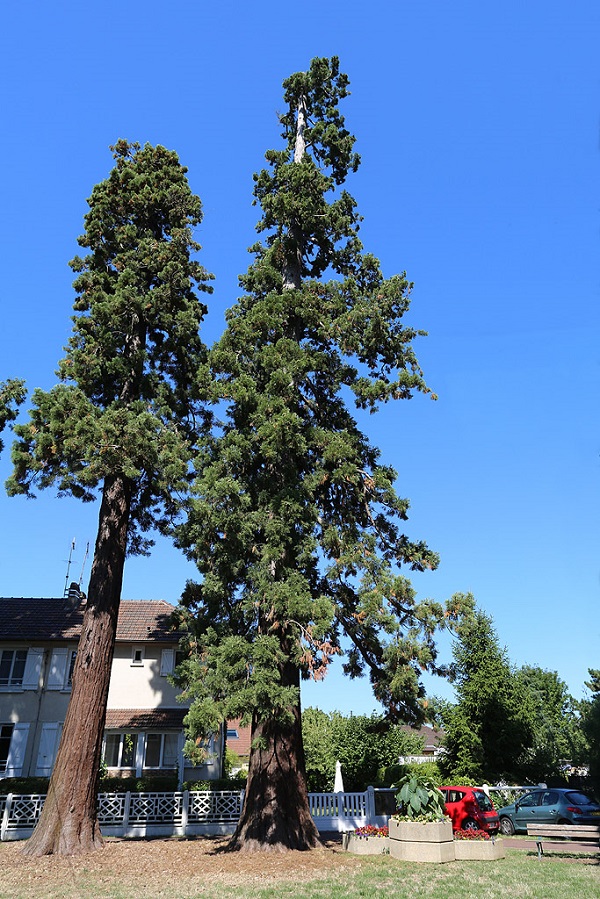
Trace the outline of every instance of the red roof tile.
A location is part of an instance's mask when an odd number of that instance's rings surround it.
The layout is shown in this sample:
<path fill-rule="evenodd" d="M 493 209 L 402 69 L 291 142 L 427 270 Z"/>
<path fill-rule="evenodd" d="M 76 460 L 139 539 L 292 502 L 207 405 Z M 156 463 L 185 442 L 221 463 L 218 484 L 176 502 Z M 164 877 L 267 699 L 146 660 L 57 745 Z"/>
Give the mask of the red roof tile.
<path fill-rule="evenodd" d="M 75 608 L 64 598 L 0 598 L 0 641 L 62 641 L 79 639 L 85 606 L 79 605 Z M 183 632 L 172 629 L 171 616 L 175 607 L 163 600 L 122 600 L 119 611 L 116 640 L 120 642 L 160 642 L 177 643 Z"/>
<path fill-rule="evenodd" d="M 105 728 L 122 730 L 127 728 L 143 730 L 154 729 L 164 729 L 175 728 L 179 729 L 183 727 L 183 719 L 187 711 L 184 707 L 175 709 L 139 710 L 134 709 L 112 710 L 107 710 Z"/>

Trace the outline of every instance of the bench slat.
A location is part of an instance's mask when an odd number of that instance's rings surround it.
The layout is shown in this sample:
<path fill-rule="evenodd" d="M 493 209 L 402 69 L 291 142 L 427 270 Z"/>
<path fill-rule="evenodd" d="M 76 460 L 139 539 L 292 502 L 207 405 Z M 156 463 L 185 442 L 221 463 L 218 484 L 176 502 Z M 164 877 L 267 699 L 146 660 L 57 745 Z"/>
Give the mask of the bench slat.
<path fill-rule="evenodd" d="M 600 826 L 590 825 L 577 825 L 527 824 L 527 835 L 535 838 L 537 844 L 538 858 L 542 859 L 543 849 L 542 843 L 543 839 L 549 840 L 558 838 L 569 841 L 588 840 L 595 840 L 600 844 Z"/>

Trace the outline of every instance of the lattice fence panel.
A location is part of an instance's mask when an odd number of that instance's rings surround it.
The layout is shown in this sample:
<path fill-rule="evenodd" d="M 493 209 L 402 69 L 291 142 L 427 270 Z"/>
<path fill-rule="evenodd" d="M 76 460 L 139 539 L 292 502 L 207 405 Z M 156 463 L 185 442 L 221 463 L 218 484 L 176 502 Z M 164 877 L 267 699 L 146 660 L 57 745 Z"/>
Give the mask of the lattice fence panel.
<path fill-rule="evenodd" d="M 212 791 L 194 791 L 189 794 L 189 806 L 188 821 L 195 824 L 206 823 L 237 823 L 241 814 L 242 806 L 242 792 Z"/>
<path fill-rule="evenodd" d="M 22 828 L 35 827 L 40 816 L 46 795 L 32 794 L 29 795 L 17 795 L 13 796 L 8 825 L 9 830 Z"/>
<path fill-rule="evenodd" d="M 183 799 L 183 793 L 148 793 L 144 794 L 132 794 L 129 816 L 129 824 L 155 824 L 172 823 L 176 825 L 182 823 Z"/>
<path fill-rule="evenodd" d="M 99 800 L 98 816 L 100 825 L 121 825 L 124 821 L 126 794 L 106 794 L 99 794 L 98 800 Z"/>

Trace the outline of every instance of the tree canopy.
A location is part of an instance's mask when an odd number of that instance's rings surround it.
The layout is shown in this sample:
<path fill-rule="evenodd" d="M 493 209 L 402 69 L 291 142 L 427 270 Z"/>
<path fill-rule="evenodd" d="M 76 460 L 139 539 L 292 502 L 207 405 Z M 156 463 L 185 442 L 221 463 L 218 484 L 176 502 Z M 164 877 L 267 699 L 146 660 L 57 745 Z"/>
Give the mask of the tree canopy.
<path fill-rule="evenodd" d="M 25 398 L 25 392 L 24 381 L 17 379 L 10 379 L 0 383 L 0 436 L 4 430 L 5 427 L 15 420 L 18 413 L 18 409 Z M 0 452 L 2 452 L 5 443 L 0 438 Z"/>
<path fill-rule="evenodd" d="M 316 708 L 306 708 L 302 714 L 302 729 L 306 760 L 306 770 L 308 790 L 317 792 L 334 790 L 335 762 L 341 762 L 345 790 L 361 791 L 383 779 L 386 769 L 393 766 L 398 769 L 398 760 L 400 755 L 423 754 L 423 738 L 416 732 L 408 731 L 398 724 L 393 724 L 382 715 L 344 715 L 339 712 L 326 713 Z"/>
<path fill-rule="evenodd" d="M 84 257 L 77 256 L 69 263 L 76 274 L 73 332 L 58 370 L 60 382 L 50 391 L 34 390 L 29 422 L 14 427 L 19 439 L 13 446 L 14 471 L 7 484 L 9 492 L 33 495 L 36 488 L 55 487 L 59 493 L 90 501 L 108 476 L 122 475 L 132 488 L 128 530 L 129 552 L 145 552 L 152 541 L 142 536 L 153 528 L 164 528 L 178 508 L 178 490 L 186 490 L 192 447 L 201 414 L 206 366 L 205 350 L 199 336 L 199 326 L 206 309 L 194 291 L 207 291 L 209 275 L 190 255 L 200 250 L 191 230 L 201 221 L 201 203 L 190 191 L 185 170 L 171 150 L 119 140 L 113 149 L 115 166 L 107 179 L 94 187 L 79 244 L 90 252 Z"/>
<path fill-rule="evenodd" d="M 8 483 L 9 492 L 33 495 L 35 488 L 51 488 L 88 502 L 101 493 L 98 530 L 80 641 L 73 674 L 73 688 L 47 798 L 39 824 L 26 846 L 27 854 L 72 854 L 101 846 L 102 840 L 97 824 L 96 797 L 108 689 L 126 552 L 145 552 L 151 543 L 151 529 L 165 530 L 173 524 L 190 481 L 190 464 L 202 420 L 206 373 L 205 351 L 198 333 L 205 309 L 196 292 L 207 290 L 208 273 L 192 257 L 199 248 L 192 231 L 201 219 L 201 202 L 190 190 L 185 170 L 172 150 L 119 140 L 113 149 L 115 164 L 108 178 L 93 188 L 80 245 L 89 252 L 70 263 L 76 274 L 73 332 L 58 370 L 60 381 L 51 391 L 34 390 L 29 422 L 14 427 L 18 438 L 13 447 L 14 472 Z"/>
<path fill-rule="evenodd" d="M 344 670 L 352 678 L 368 672 L 375 695 L 393 718 L 417 723 L 426 716 L 422 671 L 445 672 L 436 661 L 435 629 L 459 608 L 418 600 L 398 565 L 419 571 L 435 568 L 438 557 L 422 542 L 403 533 L 409 505 L 395 490 L 396 475 L 362 431 L 352 407 L 373 412 L 385 401 L 430 394 L 412 347 L 419 332 L 404 322 L 411 287 L 404 272 L 385 279 L 376 257 L 364 251 L 358 236 L 360 218 L 354 200 L 341 186 L 360 161 L 338 105 L 348 94 L 348 80 L 335 57 L 313 60 L 307 72 L 296 73 L 284 82 L 283 147 L 266 153 L 268 166 L 255 176 L 254 196 L 263 213 L 256 229 L 264 238 L 250 249 L 255 259 L 240 280 L 245 293 L 227 315 L 227 329 L 210 354 L 218 399 L 225 405 L 222 426 L 205 441 L 196 463 L 195 497 L 178 539 L 201 571 L 202 583 L 187 585 L 181 611 L 193 632 L 191 655 L 179 674 L 192 705 L 187 720 L 193 738 L 234 717 L 252 718 L 254 735 L 245 812 L 233 845 L 279 844 L 303 849 L 317 838 L 306 815 L 306 797 L 299 705 L 300 677 L 324 677 L 333 657 L 345 655 Z M 277 807 L 277 819 L 268 820 L 268 810 Z"/>
<path fill-rule="evenodd" d="M 563 776 L 565 761 L 577 767 L 584 762 L 586 755 L 586 746 L 581 724 L 579 705 L 569 693 L 567 684 L 559 678 L 557 672 L 545 670 L 535 666 L 525 665 L 515 672 L 516 683 L 521 689 L 525 702 L 522 713 L 530 722 L 533 738 L 525 754 L 524 764 L 525 776 L 529 782 L 536 783 Z"/>
<path fill-rule="evenodd" d="M 463 607 L 469 610 L 455 626 L 456 640 L 453 650 L 457 704 L 444 706 L 443 723 L 446 734 L 444 742 L 445 751 L 437 761 L 444 776 L 459 780 L 466 778 L 475 782 L 495 782 L 505 779 L 517 783 L 523 775 L 527 750 L 533 742 L 532 724 L 526 711 L 526 693 L 514 676 L 505 650 L 500 645 L 491 617 L 476 607 L 474 597 L 469 593 L 463 599 Z"/>

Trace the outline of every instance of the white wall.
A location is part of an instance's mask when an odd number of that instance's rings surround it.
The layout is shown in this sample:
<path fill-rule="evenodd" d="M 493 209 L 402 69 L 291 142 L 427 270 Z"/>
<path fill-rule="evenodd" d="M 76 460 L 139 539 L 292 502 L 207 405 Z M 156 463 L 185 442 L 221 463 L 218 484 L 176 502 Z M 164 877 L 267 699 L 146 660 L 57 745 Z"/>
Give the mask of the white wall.
<path fill-rule="evenodd" d="M 135 644 L 135 647 L 142 650 L 143 655 L 141 664 L 134 664 L 132 660 L 132 644 L 117 644 L 115 648 L 108 699 L 108 709 L 129 709 L 178 708 L 182 707 L 177 701 L 178 689 L 172 686 L 165 675 L 161 674 L 161 664 L 162 650 L 159 646 L 148 644 Z"/>

